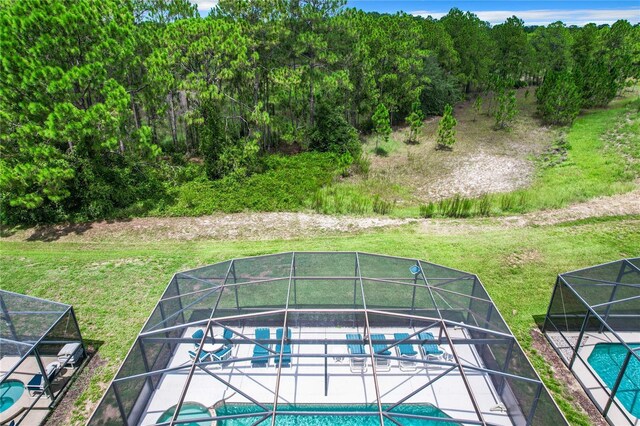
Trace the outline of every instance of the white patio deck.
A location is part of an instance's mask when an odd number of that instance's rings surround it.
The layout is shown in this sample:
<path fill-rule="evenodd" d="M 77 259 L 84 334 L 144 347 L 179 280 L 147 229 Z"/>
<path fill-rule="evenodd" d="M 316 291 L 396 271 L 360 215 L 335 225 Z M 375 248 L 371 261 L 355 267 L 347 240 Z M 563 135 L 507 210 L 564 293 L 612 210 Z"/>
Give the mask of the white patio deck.
<path fill-rule="evenodd" d="M 19 380 L 25 385 L 25 389 L 20 398 L 9 408 L 0 414 L 0 424 L 4 424 L 14 419 L 19 418 L 35 401 L 35 405 L 23 420 L 21 424 L 30 425 L 39 425 L 49 413 L 49 407 L 52 401 L 47 395 L 43 395 L 38 399 L 31 397 L 26 387 L 27 383 L 40 371 L 35 357 L 27 357 L 20 365 L 6 380 Z M 52 385 L 53 392 L 58 392 L 60 388 L 73 375 L 74 369 L 70 367 L 64 367 L 57 375 Z M 20 361 L 20 357 L 9 356 L 0 359 L 0 376 L 2 376 Z M 42 356 L 41 360 L 44 365 L 57 361 L 57 356 Z"/>
<path fill-rule="evenodd" d="M 612 333 L 606 332 L 601 333 L 595 332 L 585 332 L 584 337 L 578 350 L 579 358 L 577 357 L 573 365 L 573 371 L 585 390 L 592 398 L 601 411 L 604 409 L 609 398 L 608 392 L 611 391 L 588 362 L 588 359 L 595 346 L 600 343 L 620 343 Z M 572 348 L 576 343 L 579 337 L 579 332 L 563 332 L 564 337 L 573 345 L 571 346 L 562 338 L 558 332 L 548 333 L 554 345 L 558 348 L 559 352 L 567 364 L 571 361 Z M 640 420 L 627 411 L 622 404 L 616 405 L 612 403 L 607 416 L 614 424 L 628 424 L 628 420 L 625 419 L 625 414 L 628 418 L 635 419 L 632 424 L 636 426 L 640 426 Z M 636 343 L 640 342 L 640 332 L 618 332 L 619 336 L 626 342 L 632 343 Z"/>
<path fill-rule="evenodd" d="M 337 355 L 328 359 L 328 388 L 325 396 L 325 362 L 323 358 L 296 358 L 295 354 L 314 353 L 324 353 L 324 345 L 292 345 L 292 358 L 291 367 L 282 369 L 279 390 L 279 403 L 348 404 L 376 403 L 376 395 L 371 360 L 367 361 L 367 373 L 351 373 L 348 358 L 340 360 L 338 355 L 347 353 L 346 345 L 328 346 L 328 353 Z M 409 399 L 406 403 L 430 403 L 454 418 L 477 420 L 476 414 L 457 368 Z M 273 404 L 277 379 L 277 370 L 272 359 L 267 368 L 252 368 L 250 362 L 228 363 L 221 369 L 209 370 L 261 403 Z M 151 425 L 156 423 L 163 412 L 177 404 L 188 375 L 190 363 L 188 351 L 193 349 L 193 344 L 180 344 L 175 352 L 168 367 L 185 366 L 184 370 L 165 374 L 151 397 L 140 425 Z M 445 371 L 445 367 L 431 365 L 426 368 L 418 364 L 415 372 L 402 372 L 398 366 L 398 361 L 393 359 L 391 371 L 377 372 L 381 402 L 390 404 L 397 402 Z M 229 403 L 250 403 L 249 400 L 202 370 L 197 369 L 187 391 L 185 402 L 195 402 L 210 408 L 220 401 L 225 400 Z M 466 376 L 486 421 L 500 425 L 512 425 L 512 421 L 507 413 L 491 411 L 501 401 L 487 373 L 465 370 Z M 293 339 L 344 339 L 346 333 L 363 332 L 352 328 L 305 328 L 291 328 Z M 462 363 L 483 368 L 481 360 L 473 347 L 466 345 L 455 345 Z M 232 358 L 252 357 L 253 345 L 244 344 L 233 347 Z M 419 330 L 387 328 L 376 328 L 371 333 L 380 333 L 391 339 L 395 332 L 414 332 Z M 463 330 L 448 328 L 451 337 L 468 337 Z M 254 328 L 245 328 L 238 331 L 247 336 L 254 337 Z M 184 336 L 189 337 L 197 328 L 186 329 Z M 271 339 L 275 338 L 275 328 L 271 328 Z"/>

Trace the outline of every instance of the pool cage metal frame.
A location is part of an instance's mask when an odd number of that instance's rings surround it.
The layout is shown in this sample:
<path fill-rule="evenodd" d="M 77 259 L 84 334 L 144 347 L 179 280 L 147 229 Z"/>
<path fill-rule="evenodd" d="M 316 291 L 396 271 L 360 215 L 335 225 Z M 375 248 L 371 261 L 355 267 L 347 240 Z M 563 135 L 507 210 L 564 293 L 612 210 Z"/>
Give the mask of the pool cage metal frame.
<path fill-rule="evenodd" d="M 303 358 L 324 359 L 324 393 L 328 391 L 328 360 L 339 356 L 347 359 L 363 355 L 329 353 L 326 347 L 333 345 L 344 347 L 349 344 L 361 344 L 368 348 L 367 357 L 371 363 L 377 411 L 322 411 L 322 415 L 378 417 L 380 424 L 402 425 L 402 419 L 432 420 L 450 424 L 491 425 L 477 401 L 467 375 L 469 371 L 488 375 L 507 408 L 512 422 L 519 425 L 544 424 L 568 424 L 476 275 L 418 260 L 356 252 L 290 252 L 232 260 L 175 274 L 106 393 L 90 419 L 89 425 L 109 424 L 112 419 L 107 413 L 120 412 L 117 420 L 132 426 L 140 422 L 161 376 L 189 369 L 171 420 L 157 425 L 178 425 L 188 422 L 254 418 L 253 425 L 264 424 L 275 425 L 277 416 L 318 414 L 314 411 L 294 410 L 280 411 L 280 383 L 285 345 L 322 345 L 325 350 L 312 353 L 290 353 L 292 360 Z M 415 345 L 428 343 L 448 345 L 452 356 L 450 361 L 415 358 L 416 364 L 439 366 L 445 370 L 393 404 L 382 403 L 377 368 L 378 360 L 403 361 L 403 357 L 378 354 L 404 343 Z M 178 416 L 195 371 L 201 371 L 264 410 L 258 413 L 223 415 L 178 420 Z M 448 374 L 459 374 L 476 418 L 445 418 L 392 411 Z M 206 367 L 247 362 L 259 359 L 276 361 L 276 381 L 272 403 L 260 402 L 219 374 Z M 322 283 L 328 281 L 345 285 L 353 281 L 351 307 L 300 306 L 300 282 Z M 335 317 L 363 328 L 361 340 L 288 338 L 286 329 L 320 321 L 332 321 Z M 245 287 L 266 285 L 286 281 L 286 299 L 280 307 L 242 307 L 239 294 Z M 324 256 L 353 256 L 353 275 L 300 274 L 297 259 Z M 223 361 L 198 361 L 205 343 L 261 346 L 268 355 L 228 359 Z M 384 308 L 367 305 L 368 284 L 400 286 L 411 294 L 411 306 Z M 264 260 L 267 269 L 270 259 L 290 256 L 290 266 L 274 276 L 264 277 L 260 274 L 248 276 L 236 273 L 240 262 Z M 377 340 L 369 337 L 382 322 L 408 324 L 417 330 L 406 338 Z M 265 324 L 283 327 L 282 339 L 258 339 L 239 332 L 236 323 Z M 191 364 L 167 368 L 168 361 L 180 343 L 198 344 L 196 354 Z M 383 277 L 363 273 L 361 261 L 364 256 L 384 269 L 384 261 L 402 265 L 400 275 L 388 269 Z M 460 359 L 456 345 L 472 345 L 482 356 L 485 367 L 470 364 Z M 120 390 L 135 380 L 143 380 L 135 401 L 125 401 Z M 198 304 L 210 298 L 211 302 L 208 316 L 193 321 Z M 180 293 L 179 280 L 187 280 L 203 285 L 190 292 Z M 168 351 L 148 360 L 144 347 L 159 345 Z M 144 367 L 143 371 L 133 371 L 125 366 L 142 353 Z M 201 327 L 206 330 L 201 340 L 184 335 L 184 331 L 192 327 Z M 225 264 L 227 270 L 217 277 L 208 275 L 207 268 Z M 214 335 L 214 328 L 234 331 L 231 339 Z M 459 338 L 450 335 L 449 327 L 465 330 L 467 337 Z M 456 300 L 464 300 L 467 305 L 458 306 L 455 319 L 449 311 Z M 420 332 L 438 329 L 432 340 L 419 338 Z M 177 303 L 178 309 L 166 311 L 170 303 Z M 419 306 L 419 300 L 428 300 L 429 307 Z M 385 349 L 374 351 L 373 345 L 385 345 Z M 502 352 L 501 363 L 494 351 Z M 271 348 L 273 344 L 280 346 L 279 352 Z M 477 313 L 470 307 L 478 303 Z M 468 294 L 462 293 L 460 288 L 467 288 Z M 185 296 L 189 298 L 189 303 L 183 304 Z M 158 358 L 163 360 L 157 370 Z"/>
<path fill-rule="evenodd" d="M 6 356 L 19 356 L 18 360 L 5 372 L 1 372 L 0 383 L 11 380 L 24 361 L 33 356 L 39 369 L 32 374 L 41 374 L 44 384 L 41 393 L 32 399 L 30 406 L 25 410 L 23 414 L 9 420 L 13 421 L 17 425 L 21 424 L 44 395 L 52 400 L 48 407 L 53 407 L 61 398 L 72 379 L 79 371 L 84 364 L 80 364 L 73 374 L 56 393 L 52 390 L 52 384 L 48 379 L 42 359 L 47 346 L 59 347 L 72 342 L 79 342 L 82 347 L 82 359 L 86 360 L 86 351 L 77 320 L 72 306 L 61 303 L 0 289 L 0 358 Z M 64 328 L 65 332 L 61 334 L 55 328 L 66 320 L 67 324 Z"/>
<path fill-rule="evenodd" d="M 626 409 L 622 408 L 616 396 L 627 368 L 632 360 L 640 364 L 640 347 L 632 348 L 620 333 L 625 332 L 637 333 L 638 337 L 636 343 L 640 343 L 640 257 L 619 260 L 565 273 L 558 275 L 544 323 L 542 331 L 565 364 L 587 391 L 588 386 L 584 384 L 582 375 L 587 371 L 599 384 L 599 389 L 608 395 L 604 404 L 596 398 L 592 391 L 586 392 L 601 413 L 610 424 L 620 424 L 621 416 L 632 425 L 638 422 L 638 418 L 632 419 Z M 616 379 L 612 387 L 602 383 L 602 379 L 588 367 L 589 363 L 579 352 L 585 341 L 593 333 L 609 333 L 614 343 L 622 345 L 627 352 Z M 576 362 L 584 366 L 582 374 L 575 372 Z M 615 407 L 618 416 L 614 420 L 610 414 Z M 578 333 L 574 343 L 569 335 Z M 560 343 L 552 337 L 557 336 L 561 337 Z M 558 344 L 564 345 L 564 350 Z"/>

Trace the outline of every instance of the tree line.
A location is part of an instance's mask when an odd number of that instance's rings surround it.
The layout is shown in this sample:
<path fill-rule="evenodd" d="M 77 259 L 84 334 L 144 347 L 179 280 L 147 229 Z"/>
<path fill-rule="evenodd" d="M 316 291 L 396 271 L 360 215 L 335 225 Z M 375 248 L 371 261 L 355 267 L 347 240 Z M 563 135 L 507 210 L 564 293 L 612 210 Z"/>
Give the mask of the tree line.
<path fill-rule="evenodd" d="M 470 93 L 490 93 L 506 105 L 515 88 L 536 84 L 539 112 L 548 123 L 569 124 L 582 108 L 605 105 L 640 75 L 640 29 L 623 20 L 609 25 L 566 26 L 561 22 L 530 28 L 515 16 L 494 27 L 471 13 L 453 9 L 439 20 L 404 14 L 380 14 L 345 8 L 346 0 L 223 0 L 204 18 L 188 0 L 0 0 L 0 51 L 2 55 L 0 78 L 0 205 L 2 222 L 36 222 L 105 217 L 158 191 L 192 160 L 201 165 L 207 179 L 242 179 L 265 168 L 263 158 L 273 153 L 330 152 L 342 163 L 358 162 L 362 153 L 359 135 L 407 122 L 416 133 L 423 116 L 440 114 Z"/>

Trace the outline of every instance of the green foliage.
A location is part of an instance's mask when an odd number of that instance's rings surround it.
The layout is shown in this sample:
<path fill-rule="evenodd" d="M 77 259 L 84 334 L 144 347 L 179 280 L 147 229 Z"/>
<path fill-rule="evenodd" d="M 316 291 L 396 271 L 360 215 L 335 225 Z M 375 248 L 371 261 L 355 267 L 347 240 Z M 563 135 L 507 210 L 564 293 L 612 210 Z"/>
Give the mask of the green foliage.
<path fill-rule="evenodd" d="M 384 104 L 380 103 L 376 108 L 375 112 L 372 117 L 372 119 L 374 126 L 374 131 L 376 135 L 376 152 L 378 155 L 379 143 L 380 138 L 387 142 L 392 131 L 389 118 L 389 113 L 387 109 Z"/>
<path fill-rule="evenodd" d="M 546 74 L 543 84 L 536 90 L 536 96 L 538 103 L 537 109 L 544 121 L 551 124 L 566 125 L 571 124 L 580 112 L 582 99 L 578 88 L 574 82 L 572 74 L 568 71 L 551 71 Z"/>
<path fill-rule="evenodd" d="M 346 121 L 343 111 L 339 108 L 333 107 L 322 101 L 318 106 L 315 124 L 309 135 L 310 149 L 321 152 L 333 152 L 339 154 L 346 154 L 350 155 L 352 159 L 360 156 L 362 152 L 361 146 L 356 129 Z"/>
<path fill-rule="evenodd" d="M 490 32 L 489 24 L 481 20 L 474 14 L 470 12 L 465 13 L 456 8 L 452 8 L 446 16 L 442 18 L 442 22 L 447 32 L 451 37 L 455 50 L 458 54 L 459 62 L 455 68 L 456 73 L 468 92 L 472 84 L 477 84 L 486 82 L 493 64 L 492 53 L 494 47 Z"/>
<path fill-rule="evenodd" d="M 533 53 L 525 32 L 524 26 L 524 22 L 519 18 L 512 16 L 503 23 L 493 26 L 491 33 L 496 45 L 495 53 L 496 57 L 495 64 L 497 74 L 504 79 L 519 81 L 523 74 L 531 58 Z"/>
<path fill-rule="evenodd" d="M 434 202 L 430 202 L 427 204 L 423 204 L 419 206 L 419 213 L 420 217 L 425 218 L 430 218 L 434 216 L 436 212 L 437 208 L 437 206 Z"/>
<path fill-rule="evenodd" d="M 502 87 L 498 88 L 495 94 L 496 98 L 496 104 L 494 113 L 495 123 L 495 129 L 504 129 L 510 127 L 514 119 L 518 113 L 516 95 L 515 89 L 510 89 L 503 85 Z"/>
<path fill-rule="evenodd" d="M 384 199 L 378 195 L 376 195 L 373 200 L 372 208 L 374 212 L 381 215 L 385 215 L 390 214 L 393 210 L 395 206 L 395 202 L 392 202 Z"/>
<path fill-rule="evenodd" d="M 444 115 L 445 107 L 461 100 L 461 89 L 488 88 L 493 74 L 514 80 L 512 87 L 538 81 L 546 72 L 571 70 L 584 107 L 605 105 L 639 75 L 638 27 L 621 20 L 610 26 L 566 29 L 561 22 L 530 30 L 516 16 L 493 28 L 471 13 L 453 9 L 439 21 L 403 14 L 390 15 L 345 8 L 346 0 L 290 2 L 224 0 L 204 19 L 189 0 L 110 0 L 4 1 L 0 10 L 0 129 L 0 208 L 3 220 L 30 222 L 83 219 L 164 210 L 183 183 L 192 170 L 180 172 L 187 159 L 202 164 L 197 181 L 215 186 L 252 179 L 263 171 L 272 172 L 263 160 L 270 154 L 311 150 L 338 154 L 330 169 L 344 175 L 368 169 L 357 134 L 373 130 L 378 136 L 376 145 L 378 154 L 393 152 L 393 146 L 379 144 L 390 137 L 391 126 L 405 119 L 411 128 L 410 140 L 416 140 L 424 114 Z M 511 92 L 498 108 L 500 128 L 510 121 Z M 448 144 L 454 141 L 453 133 L 446 136 Z"/>
<path fill-rule="evenodd" d="M 419 102 L 415 102 L 412 106 L 412 112 L 406 118 L 406 123 L 410 125 L 409 142 L 416 142 L 418 134 L 424 123 L 424 116 Z"/>
<path fill-rule="evenodd" d="M 304 207 L 310 195 L 315 193 L 321 187 L 330 184 L 338 172 L 334 155 L 314 153 L 305 153 L 290 157 L 273 155 L 264 158 L 264 172 L 244 178 L 230 177 L 215 181 L 194 180 L 169 191 L 174 200 L 172 204 L 164 206 L 157 214 L 176 216 L 189 216 L 209 214 L 216 212 L 239 212 L 247 210 L 260 211 L 275 211 L 298 210 Z"/>
<path fill-rule="evenodd" d="M 473 105 L 474 113 L 475 111 L 474 121 L 476 121 L 478 116 L 481 114 L 482 110 L 483 101 L 482 96 L 478 95 L 474 101 Z"/>
<path fill-rule="evenodd" d="M 445 108 L 443 116 L 439 123 L 437 133 L 437 138 L 436 140 L 438 149 L 452 149 L 452 147 L 456 141 L 455 136 L 455 127 L 457 124 L 457 120 L 453 116 L 453 108 L 448 104 Z"/>

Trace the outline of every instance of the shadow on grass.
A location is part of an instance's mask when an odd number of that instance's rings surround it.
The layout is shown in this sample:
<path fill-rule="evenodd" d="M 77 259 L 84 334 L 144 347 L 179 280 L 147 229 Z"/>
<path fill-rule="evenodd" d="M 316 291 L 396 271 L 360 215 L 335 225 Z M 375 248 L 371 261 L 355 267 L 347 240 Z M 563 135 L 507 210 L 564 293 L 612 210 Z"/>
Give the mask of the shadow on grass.
<path fill-rule="evenodd" d="M 80 235 L 84 234 L 86 231 L 92 228 L 92 223 L 82 223 L 80 224 L 48 225 L 42 226 L 38 226 L 33 233 L 25 240 L 30 241 L 50 242 L 55 241 L 63 237 L 71 234 Z"/>
<path fill-rule="evenodd" d="M 542 331 L 544 324 L 546 316 L 546 314 L 540 314 L 538 315 L 533 315 L 532 317 L 537 327 L 540 331 Z"/>

